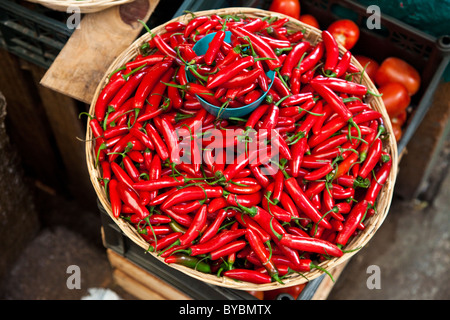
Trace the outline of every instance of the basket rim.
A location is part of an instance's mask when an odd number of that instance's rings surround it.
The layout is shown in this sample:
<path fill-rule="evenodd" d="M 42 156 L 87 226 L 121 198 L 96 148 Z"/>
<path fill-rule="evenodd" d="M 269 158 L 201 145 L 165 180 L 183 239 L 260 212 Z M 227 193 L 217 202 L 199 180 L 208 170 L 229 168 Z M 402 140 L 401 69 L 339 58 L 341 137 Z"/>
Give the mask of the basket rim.
<path fill-rule="evenodd" d="M 383 223 L 389 211 L 393 196 L 393 191 L 396 179 L 398 163 L 398 152 L 394 135 L 388 135 L 388 139 L 383 148 L 392 156 L 392 168 L 389 176 L 378 197 L 377 214 L 369 218 L 366 227 L 357 237 L 353 237 L 346 246 L 343 256 L 321 262 L 319 266 L 329 271 L 347 261 L 369 242 L 375 233 Z M 233 289 L 263 291 L 302 284 L 317 278 L 326 273 L 317 269 L 305 273 L 301 276 L 291 276 L 286 278 L 283 285 L 277 282 L 266 284 L 256 284 L 245 282 L 238 282 L 223 276 L 219 278 L 215 275 L 205 274 L 187 267 L 176 264 L 170 264 L 169 266 L 203 282 Z M 144 250 L 148 249 L 149 244 L 142 238 L 132 226 L 120 218 L 115 218 L 112 214 L 111 207 L 99 182 L 99 169 L 93 166 L 92 137 L 88 119 L 86 134 L 86 160 L 91 181 L 102 205 L 106 211 L 119 227 L 127 236 Z M 315 34 L 320 39 L 321 30 L 317 29 L 289 16 L 267 10 L 243 7 L 232 7 L 220 9 L 206 10 L 193 12 L 196 16 L 201 15 L 225 14 L 229 13 L 238 14 L 285 17 L 289 19 L 288 25 L 293 25 L 306 30 L 305 39 L 311 34 Z M 114 60 L 98 85 L 90 106 L 89 113 L 93 115 L 95 104 L 101 90 L 106 83 L 109 74 L 128 61 L 136 55 L 141 44 L 150 39 L 151 34 L 145 33 L 135 41 Z M 392 132 L 392 126 L 383 102 L 380 97 L 372 96 L 371 101 L 367 102 L 372 108 L 376 107 L 382 115 L 387 132 Z M 191 17 L 191 12 L 187 14 L 174 18 L 152 29 L 151 33 L 155 34 L 164 30 L 164 26 L 175 21 L 182 21 Z M 366 73 L 362 77 L 362 83 L 369 87 L 372 92 L 378 93 L 377 89 Z M 363 68 L 353 55 L 352 61 L 361 71 Z M 153 257 L 165 263 L 163 259 L 154 253 L 150 252 Z M 347 50 L 340 45 L 340 55 Z"/>

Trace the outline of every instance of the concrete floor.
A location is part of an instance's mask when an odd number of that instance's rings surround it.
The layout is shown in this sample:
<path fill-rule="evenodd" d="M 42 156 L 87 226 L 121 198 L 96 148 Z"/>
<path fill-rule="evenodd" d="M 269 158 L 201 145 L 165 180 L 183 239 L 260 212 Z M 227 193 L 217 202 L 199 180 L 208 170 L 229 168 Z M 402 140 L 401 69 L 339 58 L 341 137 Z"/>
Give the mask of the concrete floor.
<path fill-rule="evenodd" d="M 449 282 L 450 250 L 449 228 L 450 196 L 450 174 L 447 174 L 437 195 L 432 204 L 416 202 L 406 202 L 394 199 L 388 216 L 382 226 L 365 248 L 352 258 L 335 284 L 328 298 L 330 300 L 446 300 L 450 298 Z M 117 294 L 121 299 L 130 300 L 136 299 L 116 285 L 112 279 L 111 271 L 101 239 L 100 232 L 101 221 L 95 207 L 92 211 L 79 208 L 76 203 L 43 194 L 39 199 L 39 206 L 47 211 L 43 214 L 42 229 L 28 246 L 0 287 L 0 299 L 7 300 L 76 300 L 88 297 L 94 288 L 106 288 Z M 67 281 L 73 273 L 67 270 L 72 264 L 80 267 L 81 289 L 68 289 Z M 375 265 L 379 267 L 380 289 L 369 289 L 366 282 L 373 273 L 368 273 L 368 268 Z M 102 295 L 93 295 L 100 300 Z"/>

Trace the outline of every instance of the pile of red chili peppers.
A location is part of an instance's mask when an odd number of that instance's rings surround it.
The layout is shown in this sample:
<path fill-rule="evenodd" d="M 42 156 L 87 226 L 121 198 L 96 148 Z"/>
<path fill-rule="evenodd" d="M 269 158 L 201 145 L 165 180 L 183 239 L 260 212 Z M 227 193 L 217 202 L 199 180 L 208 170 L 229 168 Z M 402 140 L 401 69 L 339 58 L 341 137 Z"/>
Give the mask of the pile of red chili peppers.
<path fill-rule="evenodd" d="M 375 214 L 377 197 L 388 177 L 392 164 L 391 155 L 384 151 L 382 141 L 386 136 L 382 115 L 364 102 L 366 96 L 371 94 L 364 85 L 353 80 L 362 73 L 351 62 L 351 53 L 347 52 L 340 57 L 337 43 L 327 31 L 323 32 L 321 41 L 314 45 L 305 40 L 303 31 L 293 31 L 285 26 L 289 19 L 275 17 L 213 16 L 194 16 L 187 22 L 172 22 L 165 25 L 165 34 L 151 34 L 151 39 L 143 45 L 137 57 L 112 73 L 98 97 L 89 123 L 95 142 L 96 166 L 100 167 L 102 176 L 100 180 L 106 191 L 114 217 L 128 220 L 149 244 L 149 251 L 155 252 L 168 263 L 178 263 L 202 272 L 253 283 L 283 282 L 283 278 L 293 273 L 304 273 L 319 267 L 321 261 L 342 256 L 347 242 L 365 228 L 365 220 Z M 275 80 L 263 104 L 245 118 L 220 119 L 206 112 L 199 103 L 197 95 L 212 103 L 230 108 L 251 103 L 267 88 L 269 80 L 264 75 L 268 69 L 276 72 Z M 216 33 L 205 55 L 199 56 L 193 51 L 193 44 L 210 32 Z M 214 147 L 231 147 L 232 161 L 224 161 L 230 153 Z M 195 75 L 196 82 L 187 82 L 186 68 Z M 231 43 L 224 42 L 224 31 L 232 31 Z M 221 138 L 210 139 L 209 130 L 222 134 Z M 189 138 L 180 140 L 180 132 Z M 255 138 L 266 138 L 262 144 Z M 256 151 L 266 150 L 260 157 Z"/>

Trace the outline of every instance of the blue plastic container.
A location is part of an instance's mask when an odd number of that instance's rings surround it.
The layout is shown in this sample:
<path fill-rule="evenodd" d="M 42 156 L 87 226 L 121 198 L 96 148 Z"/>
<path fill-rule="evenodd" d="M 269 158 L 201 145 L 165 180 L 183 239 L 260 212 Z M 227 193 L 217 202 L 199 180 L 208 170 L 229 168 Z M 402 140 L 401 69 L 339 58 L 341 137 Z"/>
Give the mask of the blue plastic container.
<path fill-rule="evenodd" d="M 238 108 L 221 108 L 217 106 L 211 104 L 206 101 L 197 95 L 197 98 L 200 102 L 203 107 L 210 113 L 218 117 L 220 111 L 220 118 L 225 119 L 232 117 L 242 117 L 250 113 L 258 107 L 264 100 L 273 83 L 275 75 L 275 71 L 267 71 L 266 74 L 270 80 L 269 86 L 267 91 L 263 93 L 259 99 L 252 103 Z M 210 43 L 214 37 L 216 33 L 210 33 L 202 38 L 194 45 L 193 50 L 197 55 L 201 55 L 205 54 L 208 49 Z M 186 69 L 186 74 L 188 81 L 195 81 L 195 77 Z M 224 41 L 230 43 L 231 32 L 227 31 Z"/>

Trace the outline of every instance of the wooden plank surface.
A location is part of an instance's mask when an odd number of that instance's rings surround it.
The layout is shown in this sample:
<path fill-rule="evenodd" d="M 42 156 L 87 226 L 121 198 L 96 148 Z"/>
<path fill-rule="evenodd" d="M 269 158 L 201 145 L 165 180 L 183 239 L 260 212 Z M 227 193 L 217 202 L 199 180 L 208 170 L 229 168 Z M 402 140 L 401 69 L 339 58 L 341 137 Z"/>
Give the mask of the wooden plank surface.
<path fill-rule="evenodd" d="M 348 261 L 337 266 L 330 271 L 330 274 L 333 276 L 334 282 L 332 280 L 329 276 L 327 276 L 322 280 L 311 300 L 327 300 L 328 296 L 333 288 L 340 275 L 343 271 L 348 263 Z"/>
<path fill-rule="evenodd" d="M 7 111 L 5 122 L 11 142 L 14 146 L 21 157 L 22 164 L 27 175 L 40 184 L 48 186 L 53 189 L 60 188 L 62 181 L 60 178 L 63 174 L 60 158 L 56 148 L 53 134 L 46 117 L 43 105 L 37 92 L 36 86 L 29 71 L 22 64 L 21 60 L 5 50 L 0 49 L 0 67 L 1 71 L 0 82 L 0 90 L 5 97 L 7 105 L 6 111 Z"/>
<path fill-rule="evenodd" d="M 79 119 L 79 107 L 75 100 L 45 87 L 41 85 L 38 85 L 37 91 L 43 106 L 64 166 L 65 177 L 63 177 L 64 183 L 70 193 L 83 203 L 87 205 L 95 205 L 96 195 L 89 178 L 89 173 L 86 165 L 85 144 L 83 140 L 85 135 L 85 118 Z M 31 63 L 27 63 L 27 68 L 30 72 L 37 85 L 45 72 L 45 69 Z"/>
<path fill-rule="evenodd" d="M 90 104 L 98 84 L 101 80 L 105 72 L 114 59 L 133 42 L 142 30 L 142 25 L 137 21 L 140 19 L 145 21 L 150 17 L 160 0 L 137 0 L 130 3 L 110 8 L 100 12 L 85 15 L 81 21 L 78 29 L 76 29 L 68 41 L 42 79 L 41 84 L 46 87 L 83 102 Z"/>
<path fill-rule="evenodd" d="M 157 300 L 163 299 L 166 300 L 190 300 L 192 299 L 167 283 L 143 269 L 111 250 L 107 248 L 107 256 L 113 270 L 113 277 L 117 284 L 121 286 L 126 291 L 140 299 Z"/>

